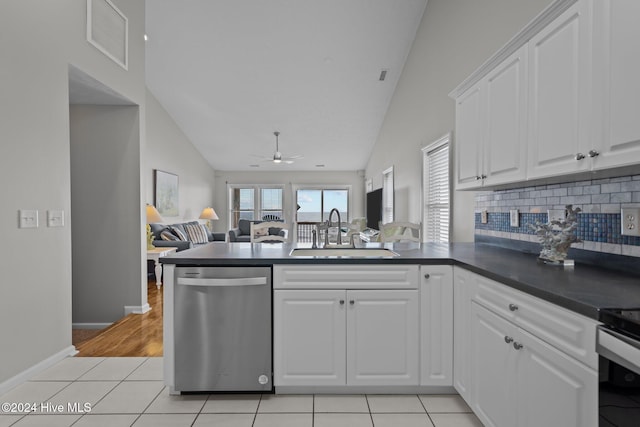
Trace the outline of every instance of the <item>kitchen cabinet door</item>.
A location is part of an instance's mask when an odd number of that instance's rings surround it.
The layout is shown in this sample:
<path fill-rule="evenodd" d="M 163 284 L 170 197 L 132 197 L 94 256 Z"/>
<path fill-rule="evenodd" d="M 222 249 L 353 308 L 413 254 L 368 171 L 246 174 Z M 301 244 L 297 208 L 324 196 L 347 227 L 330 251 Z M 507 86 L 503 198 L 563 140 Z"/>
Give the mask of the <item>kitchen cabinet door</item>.
<path fill-rule="evenodd" d="M 487 75 L 484 87 L 486 101 L 486 133 L 482 150 L 483 163 L 481 176 L 485 186 L 521 181 L 526 178 L 527 98 L 527 45 L 525 45 L 500 64 Z"/>
<path fill-rule="evenodd" d="M 594 117 L 602 119 L 596 122 L 601 128 L 593 132 L 598 138 L 593 144 L 598 154 L 593 160 L 593 168 L 597 170 L 640 163 L 640 87 L 640 57 L 639 53 L 640 27 L 637 20 L 640 15 L 640 2 L 636 0 L 599 0 L 595 5 L 594 16 L 595 28 L 594 40 L 596 44 L 594 66 L 594 91 L 595 95 L 594 104 L 595 112 Z"/>
<path fill-rule="evenodd" d="M 469 189 L 482 187 L 482 154 L 484 127 L 483 114 L 485 110 L 482 103 L 481 92 L 482 81 L 456 99 L 456 189 Z"/>
<path fill-rule="evenodd" d="M 473 354 L 473 382 L 475 402 L 472 407 L 475 413 L 486 427 L 505 427 L 516 426 L 516 391 L 517 353 L 512 346 L 515 342 L 517 328 L 509 322 L 474 302 L 472 306 Z M 545 410 L 540 405 L 538 410 Z M 563 425 L 551 423 L 550 425 Z"/>
<path fill-rule="evenodd" d="M 531 39 L 529 43 L 529 97 L 528 152 L 527 179 L 541 178 L 588 170 L 590 166 L 588 154 L 590 143 L 590 114 L 589 107 L 591 103 L 591 0 L 577 2 Z"/>
<path fill-rule="evenodd" d="M 359 290 L 347 292 L 347 385 L 418 385 L 419 379 L 418 371 L 419 339 L 419 295 L 417 290 Z"/>
<path fill-rule="evenodd" d="M 485 426 L 504 427 L 528 427 L 554 425 L 566 427 L 596 427 L 598 420 L 597 398 L 598 394 L 598 379 L 597 372 L 479 304 L 472 302 L 473 328 L 473 381 L 475 401 L 472 408 Z"/>
<path fill-rule="evenodd" d="M 420 269 L 421 278 L 420 299 L 420 365 L 421 369 L 420 378 L 420 385 L 439 386 L 451 386 L 453 381 L 453 266 L 440 266 L 422 265 Z"/>
<path fill-rule="evenodd" d="M 472 385 L 472 368 L 471 363 L 473 356 L 471 321 L 472 297 L 475 293 L 475 274 L 454 266 L 454 281 L 453 285 L 454 295 L 454 302 L 453 343 L 454 347 L 453 360 L 453 383 L 456 390 L 471 407 L 474 403 L 474 399 Z"/>
<path fill-rule="evenodd" d="M 345 347 L 346 343 L 345 304 L 346 292 L 342 290 L 275 290 L 274 296 L 274 386 L 295 385 L 344 385 L 346 380 Z"/>
<path fill-rule="evenodd" d="M 520 329 L 516 339 L 523 346 L 517 351 L 519 360 L 517 373 L 518 423 L 519 427 L 549 426 L 554 425 L 566 427 L 596 427 L 598 423 L 598 376 L 596 372 L 566 355 L 532 335 Z"/>

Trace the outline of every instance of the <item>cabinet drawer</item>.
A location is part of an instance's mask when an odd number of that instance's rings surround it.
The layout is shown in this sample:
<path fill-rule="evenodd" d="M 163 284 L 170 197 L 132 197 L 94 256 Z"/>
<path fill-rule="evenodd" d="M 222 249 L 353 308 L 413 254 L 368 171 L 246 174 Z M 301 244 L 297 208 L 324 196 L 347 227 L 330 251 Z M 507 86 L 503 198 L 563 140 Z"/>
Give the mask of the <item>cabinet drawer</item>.
<path fill-rule="evenodd" d="M 273 269 L 274 281 L 274 289 L 418 289 L 419 269 L 417 265 L 338 265 L 324 265 L 275 265 Z"/>
<path fill-rule="evenodd" d="M 486 278 L 478 277 L 476 294 L 474 300 L 492 311 L 513 322 L 518 326 L 558 349 L 575 358 L 593 369 L 598 369 L 598 358 L 595 348 L 596 326 L 597 322 L 558 306 Z"/>

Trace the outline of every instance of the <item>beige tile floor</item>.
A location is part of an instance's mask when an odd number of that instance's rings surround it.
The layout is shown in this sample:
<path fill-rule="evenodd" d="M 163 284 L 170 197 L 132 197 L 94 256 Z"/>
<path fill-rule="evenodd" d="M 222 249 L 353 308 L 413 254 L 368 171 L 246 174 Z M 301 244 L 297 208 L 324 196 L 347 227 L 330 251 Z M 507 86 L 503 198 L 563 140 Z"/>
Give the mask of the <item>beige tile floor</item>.
<path fill-rule="evenodd" d="M 68 358 L 0 397 L 0 403 L 15 403 L 14 409 L 25 409 L 17 404 L 30 404 L 37 410 L 30 412 L 10 413 L 4 407 L 0 411 L 0 426 L 92 427 L 147 426 L 162 427 L 201 426 L 234 427 L 471 427 L 483 426 L 458 395 L 289 395 L 255 394 L 170 396 L 162 381 L 162 358 L 133 358 Z M 86 403 L 89 411 L 81 412 Z"/>

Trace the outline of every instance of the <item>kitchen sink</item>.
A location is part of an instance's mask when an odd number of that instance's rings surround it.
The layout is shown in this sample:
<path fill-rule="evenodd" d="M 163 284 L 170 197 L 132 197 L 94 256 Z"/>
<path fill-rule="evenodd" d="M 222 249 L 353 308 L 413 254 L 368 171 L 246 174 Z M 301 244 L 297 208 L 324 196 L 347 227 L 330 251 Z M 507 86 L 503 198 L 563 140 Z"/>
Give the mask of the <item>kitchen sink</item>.
<path fill-rule="evenodd" d="M 317 248 L 296 248 L 291 251 L 290 255 L 296 257 L 394 257 L 400 255 L 390 249 L 380 248 Z"/>

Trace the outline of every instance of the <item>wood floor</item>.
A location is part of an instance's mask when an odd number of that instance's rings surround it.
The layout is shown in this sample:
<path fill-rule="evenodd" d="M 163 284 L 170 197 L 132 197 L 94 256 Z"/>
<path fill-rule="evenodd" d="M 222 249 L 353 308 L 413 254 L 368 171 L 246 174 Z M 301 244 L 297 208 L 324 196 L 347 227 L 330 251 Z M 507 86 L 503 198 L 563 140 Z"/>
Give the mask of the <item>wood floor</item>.
<path fill-rule="evenodd" d="M 153 357 L 162 356 L 163 352 L 162 334 L 163 288 L 158 290 L 153 280 L 148 281 L 148 300 L 151 310 L 144 314 L 130 314 L 103 330 L 96 336 L 80 343 L 75 345 L 79 352 L 75 357 Z"/>

